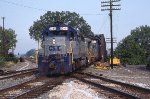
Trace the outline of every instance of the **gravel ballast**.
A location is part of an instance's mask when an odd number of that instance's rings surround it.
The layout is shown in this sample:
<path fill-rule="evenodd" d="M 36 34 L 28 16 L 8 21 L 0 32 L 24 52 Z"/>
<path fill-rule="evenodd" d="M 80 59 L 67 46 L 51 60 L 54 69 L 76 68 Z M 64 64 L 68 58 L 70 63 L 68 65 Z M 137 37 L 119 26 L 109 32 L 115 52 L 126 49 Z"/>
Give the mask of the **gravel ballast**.
<path fill-rule="evenodd" d="M 31 76 L 20 78 L 14 78 L 16 79 L 12 78 L 8 79 L 0 80 L 0 90 L 10 87 L 15 85 L 29 81 L 30 81 L 30 80 L 35 78 L 35 75 L 31 75 Z"/>
<path fill-rule="evenodd" d="M 150 70 L 148 70 L 147 71 L 146 66 L 142 65 L 127 65 L 126 67 L 120 66 L 115 66 L 114 69 L 110 69 L 106 70 L 97 69 L 93 66 L 95 65 L 93 65 L 90 67 L 83 71 L 85 72 L 89 72 L 96 75 L 103 75 L 105 77 L 116 80 L 127 83 L 132 84 L 146 88 L 149 88 L 150 90 Z"/>
<path fill-rule="evenodd" d="M 37 98 L 38 99 L 105 99 L 104 96 L 101 95 L 101 97 L 97 92 L 90 88 L 90 86 L 83 83 L 79 81 L 72 78 L 73 79 L 67 79 L 66 82 L 65 80 L 63 84 L 58 86 L 54 88 L 50 91 L 48 93 L 44 94 Z"/>
<path fill-rule="evenodd" d="M 89 72 L 96 75 L 101 75 L 105 77 L 123 82 L 132 84 L 147 88 L 149 88 L 150 90 L 150 70 L 147 70 L 145 66 L 143 65 L 127 65 L 126 67 L 120 66 L 115 66 L 114 69 L 103 70 L 101 69 L 96 69 L 94 65 L 93 65 L 83 71 L 86 72 L 90 73 Z M 99 92 L 89 85 L 86 84 L 79 81 L 75 79 L 71 78 L 64 81 L 62 85 L 58 85 L 48 92 L 39 96 L 37 99 L 108 99 L 107 94 L 102 94 L 100 90 Z M 6 88 L 13 85 L 29 80 L 35 78 L 32 76 L 27 78 L 26 77 L 21 79 L 20 78 L 16 79 L 14 79 L 4 80 L 0 81 L 0 89 Z M 113 97 L 110 98 L 113 99 Z"/>

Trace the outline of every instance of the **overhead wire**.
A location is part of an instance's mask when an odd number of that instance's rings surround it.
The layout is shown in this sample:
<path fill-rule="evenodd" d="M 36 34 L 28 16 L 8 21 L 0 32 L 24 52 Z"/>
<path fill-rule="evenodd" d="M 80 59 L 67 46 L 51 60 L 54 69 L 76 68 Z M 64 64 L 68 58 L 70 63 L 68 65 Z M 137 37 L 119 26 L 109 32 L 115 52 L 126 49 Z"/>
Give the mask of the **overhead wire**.
<path fill-rule="evenodd" d="M 115 17 L 114 20 L 115 29 L 114 27 L 115 30 L 113 30 L 117 32 L 114 33 L 114 36 L 118 36 L 119 34 L 119 25 L 118 24 L 120 20 L 119 17 L 120 13 L 117 13 L 113 16 Z M 117 44 L 119 42 L 118 40 Z"/>
<path fill-rule="evenodd" d="M 104 20 L 97 33 L 101 33 L 100 32 L 107 22 L 109 18 L 108 17 L 107 15 Z"/>
<path fill-rule="evenodd" d="M 1 2 L 13 5 L 22 7 L 26 8 L 33 9 L 41 11 L 49 11 L 44 9 L 39 8 L 35 8 L 35 7 L 28 6 L 21 4 L 13 2 L 12 2 L 5 0 L 0 0 Z"/>
<path fill-rule="evenodd" d="M 0 0 L 0 2 L 7 3 L 8 4 L 17 6 L 27 8 L 36 10 L 41 11 L 46 11 L 46 12 L 50 10 L 43 9 L 41 8 L 33 7 L 29 6 L 17 3 L 5 0 Z M 92 13 L 94 14 L 90 13 L 82 13 L 79 15 L 103 15 L 105 14 L 100 14 L 98 13 L 96 14 Z"/>

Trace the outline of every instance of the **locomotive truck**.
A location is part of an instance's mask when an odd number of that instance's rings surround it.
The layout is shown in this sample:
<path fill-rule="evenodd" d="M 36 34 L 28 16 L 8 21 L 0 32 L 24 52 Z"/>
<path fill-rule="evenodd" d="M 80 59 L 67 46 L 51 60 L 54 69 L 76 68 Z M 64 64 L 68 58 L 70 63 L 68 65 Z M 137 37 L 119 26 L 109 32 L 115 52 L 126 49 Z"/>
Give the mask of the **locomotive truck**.
<path fill-rule="evenodd" d="M 42 40 L 41 49 L 39 50 L 38 57 L 38 69 L 41 75 L 45 75 L 62 74 L 66 74 L 72 72 L 77 69 L 88 64 L 97 60 L 104 60 L 105 56 L 106 47 L 104 41 L 102 44 L 101 42 L 101 38 L 102 36 L 104 40 L 104 36 L 102 35 L 93 36 L 85 37 L 79 35 L 78 31 L 72 27 L 68 25 L 57 22 L 51 25 L 49 25 L 45 28 L 44 29 L 42 33 Z"/>

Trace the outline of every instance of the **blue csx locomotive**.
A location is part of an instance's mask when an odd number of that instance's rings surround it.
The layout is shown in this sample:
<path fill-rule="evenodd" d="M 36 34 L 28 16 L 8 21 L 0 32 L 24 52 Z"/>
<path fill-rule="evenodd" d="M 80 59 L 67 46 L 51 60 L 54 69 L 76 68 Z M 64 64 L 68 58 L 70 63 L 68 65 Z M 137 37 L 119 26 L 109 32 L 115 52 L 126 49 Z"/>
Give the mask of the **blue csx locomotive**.
<path fill-rule="evenodd" d="M 103 60 L 105 56 L 105 42 L 102 43 L 100 37 L 104 35 L 95 36 L 91 37 L 87 37 L 79 36 L 77 31 L 70 26 L 64 24 L 56 23 L 55 24 L 47 26 L 44 30 L 42 34 L 43 39 L 42 40 L 41 47 L 43 47 L 39 50 L 38 57 L 38 67 L 40 74 L 44 75 L 61 74 L 66 74 L 71 72 L 83 66 L 87 65 L 87 64 L 99 59 Z"/>

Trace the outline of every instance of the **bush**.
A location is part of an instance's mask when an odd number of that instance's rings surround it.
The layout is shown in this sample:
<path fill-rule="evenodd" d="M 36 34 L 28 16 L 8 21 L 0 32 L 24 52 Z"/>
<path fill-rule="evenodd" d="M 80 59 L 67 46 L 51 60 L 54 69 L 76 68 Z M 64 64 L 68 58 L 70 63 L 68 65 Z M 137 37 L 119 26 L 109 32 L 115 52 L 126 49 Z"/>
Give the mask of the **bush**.
<path fill-rule="evenodd" d="M 18 62 L 18 58 L 16 57 L 14 57 L 13 60 L 14 63 L 17 63 Z"/>
<path fill-rule="evenodd" d="M 4 65 L 6 60 L 5 59 L 4 57 L 0 57 L 0 65 Z"/>
<path fill-rule="evenodd" d="M 11 61 L 15 63 L 19 62 L 18 61 L 18 59 L 13 53 L 9 53 L 7 57 L 3 58 L 4 61 Z"/>
<path fill-rule="evenodd" d="M 6 56 L 8 57 L 4 57 L 0 56 L 0 63 L 1 67 L 3 65 L 5 65 L 5 63 L 10 61 L 16 63 L 20 60 L 12 53 L 10 53 Z"/>

